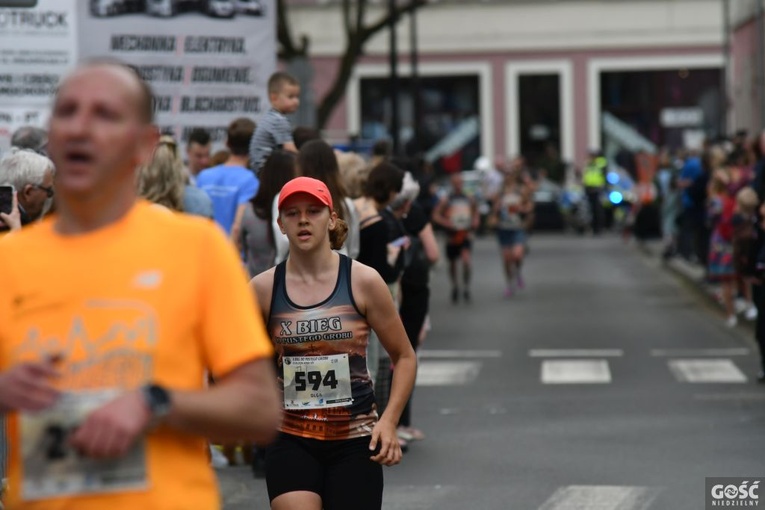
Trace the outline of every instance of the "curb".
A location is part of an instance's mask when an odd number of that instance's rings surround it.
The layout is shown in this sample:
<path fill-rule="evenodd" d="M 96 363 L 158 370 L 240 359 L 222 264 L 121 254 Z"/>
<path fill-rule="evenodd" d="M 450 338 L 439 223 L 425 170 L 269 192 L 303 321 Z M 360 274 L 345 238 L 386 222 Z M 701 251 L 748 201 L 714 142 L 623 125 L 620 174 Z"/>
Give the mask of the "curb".
<path fill-rule="evenodd" d="M 660 267 L 671 273 L 684 281 L 692 287 L 699 295 L 710 303 L 717 309 L 724 313 L 724 309 L 722 305 L 718 300 L 716 296 L 717 286 L 706 282 L 705 279 L 706 271 L 701 265 L 692 263 L 678 256 L 665 260 L 662 259 L 662 248 L 660 243 L 652 242 L 638 242 L 637 245 L 640 252 L 649 257 L 659 261 Z M 746 319 L 739 316 L 739 320 L 736 329 L 742 327 L 747 331 L 755 332 L 755 321 Z"/>

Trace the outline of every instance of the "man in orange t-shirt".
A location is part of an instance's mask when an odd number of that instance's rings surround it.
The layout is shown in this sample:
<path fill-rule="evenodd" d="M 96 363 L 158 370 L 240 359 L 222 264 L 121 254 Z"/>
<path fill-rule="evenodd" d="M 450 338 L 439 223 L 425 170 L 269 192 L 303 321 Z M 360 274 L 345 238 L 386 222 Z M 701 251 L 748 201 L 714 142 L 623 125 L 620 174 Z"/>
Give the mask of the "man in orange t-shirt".
<path fill-rule="evenodd" d="M 265 441 L 272 439 L 279 421 L 280 405 L 271 358 L 273 351 L 234 249 L 211 222 L 175 214 L 135 198 L 135 168 L 151 154 L 158 134 L 152 123 L 151 91 L 133 70 L 120 64 L 100 62 L 81 66 L 62 82 L 55 99 L 50 124 L 49 153 L 56 166 L 57 214 L 37 225 L 0 240 L 0 413 L 8 414 L 10 448 L 8 507 L 16 509 L 212 509 L 220 506 L 215 477 L 207 461 L 205 439 Z M 218 383 L 207 389 L 204 383 L 208 370 Z"/>

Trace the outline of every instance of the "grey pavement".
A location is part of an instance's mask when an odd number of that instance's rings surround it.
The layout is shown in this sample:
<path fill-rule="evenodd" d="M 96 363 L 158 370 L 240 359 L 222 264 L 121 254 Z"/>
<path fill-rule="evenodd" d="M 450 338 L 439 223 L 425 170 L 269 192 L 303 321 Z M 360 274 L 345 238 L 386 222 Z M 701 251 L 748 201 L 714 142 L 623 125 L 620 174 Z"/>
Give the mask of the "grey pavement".
<path fill-rule="evenodd" d="M 495 240 L 486 238 L 476 242 L 473 302 L 451 305 L 444 264 L 438 268 L 433 277 L 432 330 L 422 350 L 420 380 L 414 400 L 414 424 L 426 432 L 426 440 L 412 444 L 401 465 L 386 470 L 385 510 L 575 510 L 703 510 L 706 477 L 762 477 L 765 473 L 765 387 L 754 382 L 758 353 L 747 329 L 726 329 L 720 310 L 662 267 L 661 263 L 615 237 L 592 238 L 557 235 L 532 237 L 532 251 L 524 270 L 528 288 L 512 299 L 502 299 L 503 282 Z M 246 467 L 218 470 L 226 510 L 269 508 L 264 482 L 253 479 Z"/>

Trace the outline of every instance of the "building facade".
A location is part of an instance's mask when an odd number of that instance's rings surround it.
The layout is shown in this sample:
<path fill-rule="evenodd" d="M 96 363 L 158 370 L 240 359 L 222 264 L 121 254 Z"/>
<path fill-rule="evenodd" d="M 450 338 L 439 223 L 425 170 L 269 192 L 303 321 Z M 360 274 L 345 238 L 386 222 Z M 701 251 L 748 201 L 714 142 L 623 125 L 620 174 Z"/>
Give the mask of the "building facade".
<path fill-rule="evenodd" d="M 728 0 L 728 20 L 729 24 L 728 35 L 728 95 L 730 108 L 728 118 L 729 125 L 735 129 L 743 129 L 753 134 L 765 128 L 765 35 L 763 31 L 763 0 Z"/>
<path fill-rule="evenodd" d="M 500 0 L 479 1 L 435 1 L 420 9 L 416 14 L 421 114 L 414 120 L 410 85 L 410 18 L 405 16 L 398 25 L 401 136 L 404 146 L 413 145 L 414 122 L 420 135 L 415 148 L 435 153 L 444 169 L 470 168 L 477 156 L 504 157 L 522 154 L 534 159 L 556 150 L 566 161 L 582 163 L 589 148 L 602 148 L 614 153 L 622 149 L 691 146 L 720 133 L 726 106 L 721 97 L 721 82 L 725 65 L 722 0 L 542 0 L 536 1 Z M 370 41 L 350 80 L 344 98 L 324 128 L 328 138 L 337 141 L 356 135 L 369 140 L 387 135 L 391 114 L 387 91 L 389 35 L 384 29 Z M 328 1 L 318 4 L 304 2 L 289 6 L 293 32 L 310 37 L 313 97 L 322 98 L 333 81 L 345 43 L 340 6 Z M 384 15 L 385 1 L 370 6 L 369 20 Z"/>

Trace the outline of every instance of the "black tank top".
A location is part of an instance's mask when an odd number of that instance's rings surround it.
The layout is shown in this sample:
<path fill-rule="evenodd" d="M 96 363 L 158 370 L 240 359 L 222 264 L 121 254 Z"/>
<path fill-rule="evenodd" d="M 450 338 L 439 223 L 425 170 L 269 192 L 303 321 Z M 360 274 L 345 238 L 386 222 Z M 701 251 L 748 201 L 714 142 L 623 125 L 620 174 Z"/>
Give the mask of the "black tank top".
<path fill-rule="evenodd" d="M 346 439 L 369 436 L 377 419 L 377 415 L 372 381 L 366 365 L 366 351 L 370 328 L 365 318 L 359 311 L 353 298 L 351 283 L 352 260 L 339 254 L 339 270 L 335 288 L 327 299 L 315 305 L 304 307 L 291 302 L 286 290 L 286 261 L 276 265 L 268 327 L 277 355 L 278 379 L 283 398 L 284 416 L 280 431 L 298 436 L 323 440 Z M 349 387 L 344 372 L 350 377 Z"/>

